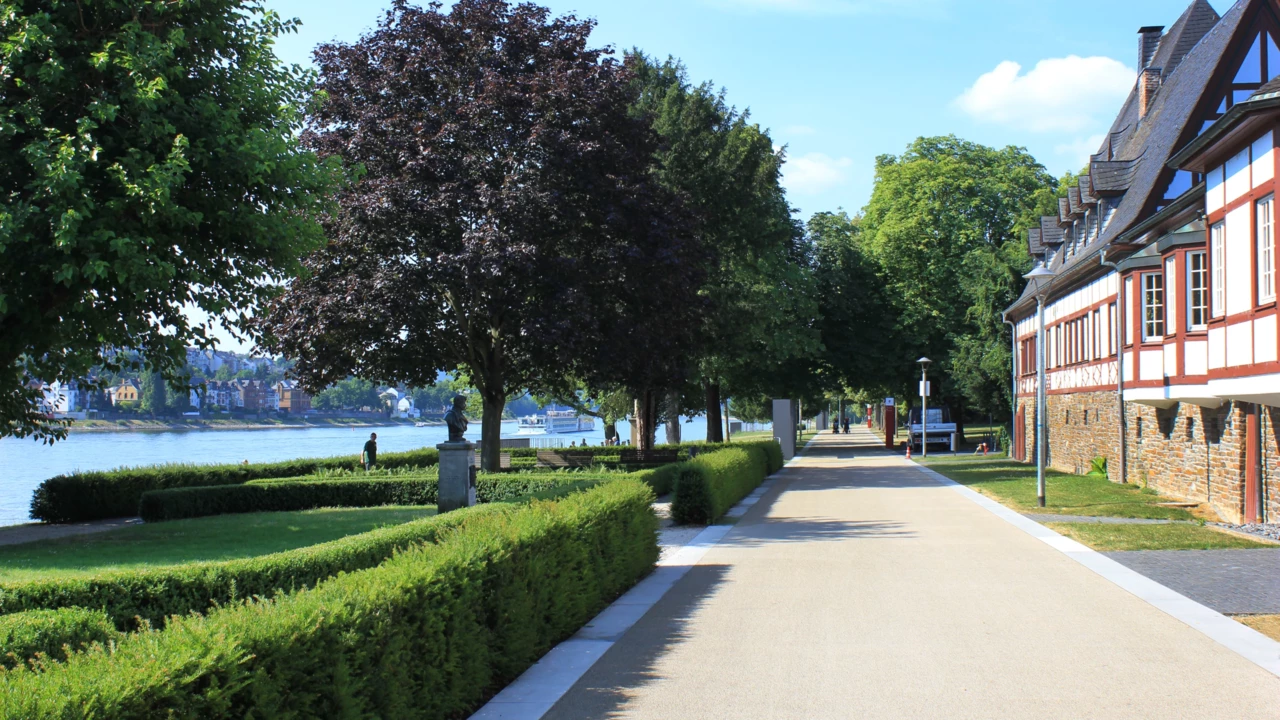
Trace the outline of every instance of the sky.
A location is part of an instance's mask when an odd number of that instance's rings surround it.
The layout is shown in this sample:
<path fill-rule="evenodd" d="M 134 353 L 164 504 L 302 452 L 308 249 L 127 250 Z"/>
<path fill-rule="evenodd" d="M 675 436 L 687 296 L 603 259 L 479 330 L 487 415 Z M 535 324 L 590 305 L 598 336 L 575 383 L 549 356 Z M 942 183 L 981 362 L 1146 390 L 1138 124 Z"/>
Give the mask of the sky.
<path fill-rule="evenodd" d="M 1024 146 L 1054 175 L 1083 168 L 1135 82 L 1139 27 L 1173 24 L 1191 0 L 539 0 L 555 13 L 595 19 L 594 43 L 681 59 L 693 82 L 709 81 L 725 89 L 730 103 L 748 112 L 788 154 L 783 176 L 789 199 L 802 219 L 820 211 L 860 211 L 872 194 L 876 156 L 901 153 L 916 137 L 951 134 L 989 146 Z M 312 48 L 323 42 L 353 42 L 381 19 L 389 3 L 379 0 L 265 0 L 267 8 L 303 23 L 298 33 L 281 39 L 276 52 L 286 62 L 309 65 Z M 1221 15 L 1232 5 L 1232 0 L 1208 0 Z"/>

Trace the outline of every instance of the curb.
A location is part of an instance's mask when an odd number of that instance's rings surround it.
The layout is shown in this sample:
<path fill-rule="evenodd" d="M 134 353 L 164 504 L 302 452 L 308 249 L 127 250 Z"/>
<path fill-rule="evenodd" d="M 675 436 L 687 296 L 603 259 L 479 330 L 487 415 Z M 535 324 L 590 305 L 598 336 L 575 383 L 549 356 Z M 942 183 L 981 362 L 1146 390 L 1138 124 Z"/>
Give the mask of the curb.
<path fill-rule="evenodd" d="M 1197 630 L 1216 642 L 1272 674 L 1280 678 L 1280 643 L 1251 628 L 1186 597 L 1074 540 L 1067 538 L 999 503 L 928 468 L 915 463 L 907 463 L 1017 528 L 1041 541 L 1114 584 L 1169 615 Z"/>
<path fill-rule="evenodd" d="M 678 581 L 733 529 L 733 524 L 709 525 L 688 543 L 657 564 L 652 572 L 602 611 L 571 637 L 555 646 L 537 662 L 472 715 L 469 720 L 540 720 L 626 632 L 632 628 Z M 741 518 L 774 486 L 792 459 L 726 513 L 721 520 Z"/>

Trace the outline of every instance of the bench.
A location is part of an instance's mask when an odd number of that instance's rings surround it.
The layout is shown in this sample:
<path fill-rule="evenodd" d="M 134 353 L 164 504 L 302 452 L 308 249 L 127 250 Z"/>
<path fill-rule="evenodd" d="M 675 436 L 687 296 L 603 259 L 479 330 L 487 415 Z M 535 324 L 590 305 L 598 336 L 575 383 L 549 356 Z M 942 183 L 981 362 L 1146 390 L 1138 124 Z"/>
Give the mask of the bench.
<path fill-rule="evenodd" d="M 620 455 L 620 464 L 625 465 L 648 466 L 657 466 L 671 464 L 678 462 L 678 450 L 655 450 L 621 450 Z"/>
<path fill-rule="evenodd" d="M 499 465 L 500 469 L 510 469 L 511 465 L 511 453 L 500 453 L 500 461 Z M 474 462 L 474 466 L 478 468 L 482 467 L 481 457 L 481 453 L 478 449 L 475 454 Z"/>
<path fill-rule="evenodd" d="M 593 453 L 550 451 L 538 451 L 536 466 L 540 468 L 573 468 L 590 467 L 595 464 L 595 457 Z"/>

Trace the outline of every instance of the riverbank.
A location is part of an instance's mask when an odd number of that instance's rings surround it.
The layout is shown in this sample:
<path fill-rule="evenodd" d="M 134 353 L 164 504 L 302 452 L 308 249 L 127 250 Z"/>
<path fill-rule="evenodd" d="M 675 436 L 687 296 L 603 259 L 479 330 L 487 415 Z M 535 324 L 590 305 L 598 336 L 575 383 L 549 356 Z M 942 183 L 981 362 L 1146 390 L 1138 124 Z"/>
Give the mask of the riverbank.
<path fill-rule="evenodd" d="M 137 418 L 136 419 L 75 421 L 68 427 L 71 433 L 92 433 L 146 431 L 164 432 L 179 431 L 212 430 L 304 429 L 317 428 L 380 427 L 412 426 L 421 421 L 397 419 L 347 418 L 326 418 L 290 419 L 278 418 L 259 420 L 233 419 L 159 419 Z M 444 426 L 442 421 L 425 421 L 428 426 Z"/>

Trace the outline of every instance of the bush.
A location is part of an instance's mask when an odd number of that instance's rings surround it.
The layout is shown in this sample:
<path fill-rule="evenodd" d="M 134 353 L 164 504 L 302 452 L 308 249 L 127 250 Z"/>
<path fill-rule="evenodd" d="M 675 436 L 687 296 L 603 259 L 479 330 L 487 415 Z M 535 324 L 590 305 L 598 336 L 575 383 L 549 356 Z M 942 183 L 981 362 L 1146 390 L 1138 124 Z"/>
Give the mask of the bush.
<path fill-rule="evenodd" d="M 631 476 L 644 482 L 652 488 L 656 496 L 665 496 L 673 491 L 681 470 L 681 464 L 677 463 L 632 473 Z"/>
<path fill-rule="evenodd" d="M 78 650 L 91 643 L 106 643 L 120 635 L 106 613 L 79 608 L 60 608 L 24 612 L 0 617 L 0 666 L 11 668 L 24 664 L 40 655 L 56 660 L 66 660 L 70 651 Z"/>
<path fill-rule="evenodd" d="M 658 554 L 652 492 L 642 483 L 622 479 L 552 503 L 535 503 L 513 512 L 471 516 L 437 546 L 422 546 L 400 554 L 375 568 L 336 577 L 308 591 L 214 611 L 207 616 L 175 618 L 165 631 L 135 634 L 121 641 L 113 653 L 83 653 L 40 673 L 17 669 L 0 677 L 0 718 L 67 717 L 381 717 L 385 718 L 464 717 L 651 570 Z"/>
<path fill-rule="evenodd" d="M 325 480 L 304 479 L 256 481 L 240 485 L 187 488 L 144 492 L 138 514 L 147 522 L 152 522 L 237 513 L 292 511 L 329 507 L 369 507 L 385 505 L 432 505 L 438 502 L 438 474 L 432 474 Z M 477 477 L 477 502 L 484 503 L 506 501 L 586 480 L 601 479 L 606 476 L 576 472 L 545 472 L 541 473 L 483 473 Z"/>
<path fill-rule="evenodd" d="M 121 630 L 135 629 L 143 622 L 161 628 L 168 616 L 207 611 L 211 606 L 256 596 L 269 598 L 279 592 L 310 587 L 341 572 L 352 572 L 376 566 L 395 553 L 421 544 L 432 543 L 444 532 L 477 514 L 512 512 L 514 504 L 498 502 L 382 528 L 320 544 L 258 557 L 161 567 L 106 571 L 95 575 L 37 580 L 0 586 L 0 614 L 73 606 L 103 610 Z M 552 499 L 592 487 L 600 481 L 579 478 L 530 495 L 535 498 Z"/>
<path fill-rule="evenodd" d="M 99 519 L 132 516 L 137 513 L 140 498 L 147 491 L 175 488 L 242 484 L 255 479 L 303 476 L 327 469 L 356 469 L 359 465 L 359 456 L 304 459 L 273 463 L 210 465 L 194 465 L 176 464 L 98 472 L 84 472 L 57 476 L 43 482 L 34 493 L 30 513 L 32 518 L 53 523 L 80 522 Z M 432 466 L 438 463 L 438 451 L 432 447 L 407 452 L 379 454 L 379 466 L 385 468 Z"/>
<path fill-rule="evenodd" d="M 758 486 L 769 473 L 772 463 L 767 449 L 763 447 L 740 447 L 720 450 L 699 455 L 681 466 L 672 501 L 672 517 L 675 522 L 683 524 L 708 524 L 717 520 L 729 509 Z"/>

